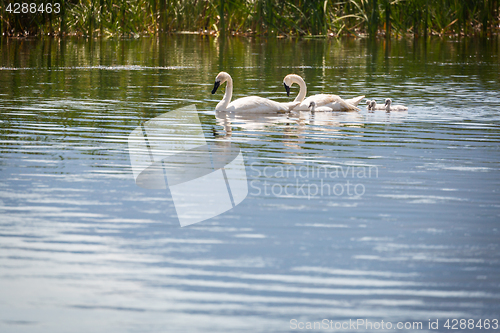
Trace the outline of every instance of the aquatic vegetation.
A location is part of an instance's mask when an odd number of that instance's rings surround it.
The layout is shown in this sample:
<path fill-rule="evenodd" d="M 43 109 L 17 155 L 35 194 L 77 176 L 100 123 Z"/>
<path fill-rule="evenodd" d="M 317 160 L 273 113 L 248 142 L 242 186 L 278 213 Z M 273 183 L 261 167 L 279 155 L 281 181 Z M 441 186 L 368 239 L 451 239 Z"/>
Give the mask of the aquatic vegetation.
<path fill-rule="evenodd" d="M 415 36 L 440 35 L 467 35 L 476 34 L 485 35 L 499 32 L 499 0 L 471 0 L 467 1 L 451 0 L 436 1 L 424 0 L 327 0 L 316 1 L 298 0 L 136 0 L 56 0 L 60 5 L 60 12 L 42 10 L 14 13 L 13 3 L 0 0 L 1 31 L 3 35 L 18 36 L 52 34 L 74 34 L 88 36 L 133 35 L 155 34 L 159 32 L 192 32 L 210 34 L 249 34 L 287 36 L 293 35 L 314 36 L 334 36 L 345 35 L 372 36 L 383 35 L 387 36 L 411 34 Z M 37 9 L 48 1 L 32 0 Z"/>

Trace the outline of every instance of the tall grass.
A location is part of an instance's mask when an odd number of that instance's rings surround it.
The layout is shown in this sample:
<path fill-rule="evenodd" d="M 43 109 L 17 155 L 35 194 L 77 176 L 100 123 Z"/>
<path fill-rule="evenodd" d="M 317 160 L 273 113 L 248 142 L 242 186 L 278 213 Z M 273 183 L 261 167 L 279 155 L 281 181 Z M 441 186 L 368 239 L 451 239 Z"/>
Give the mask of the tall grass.
<path fill-rule="evenodd" d="M 13 14 L 6 11 L 10 0 L 0 0 L 1 31 L 3 35 L 18 36 L 48 34 L 75 34 L 88 36 L 137 35 L 184 31 L 211 33 L 275 35 L 287 36 L 292 35 L 309 35 L 318 36 L 351 34 L 373 36 L 382 35 L 386 36 L 412 34 L 416 36 L 453 34 L 457 35 L 486 34 L 499 33 L 499 0 L 304 0 L 79 0 L 53 0 L 60 3 L 62 9 L 60 13 Z M 29 0 L 38 4 L 49 2 L 46 0 Z"/>

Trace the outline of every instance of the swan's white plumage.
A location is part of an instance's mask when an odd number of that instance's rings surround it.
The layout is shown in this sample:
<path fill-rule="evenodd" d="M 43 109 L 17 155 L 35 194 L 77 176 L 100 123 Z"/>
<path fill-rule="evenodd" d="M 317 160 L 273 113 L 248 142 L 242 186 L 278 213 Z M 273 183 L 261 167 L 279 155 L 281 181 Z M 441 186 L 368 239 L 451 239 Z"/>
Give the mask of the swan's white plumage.
<path fill-rule="evenodd" d="M 307 88 L 304 80 L 299 75 L 293 74 L 289 74 L 284 78 L 283 82 L 288 95 L 290 91 L 290 87 L 295 83 L 298 84 L 300 88 L 297 96 L 293 102 L 301 102 L 292 110 L 297 111 L 304 111 L 309 110 L 310 103 L 314 101 L 316 104 L 316 109 L 325 106 L 330 108 L 334 111 L 360 110 L 356 107 L 365 96 L 362 96 L 347 100 L 342 99 L 341 96 L 329 94 L 318 94 L 305 98 L 307 92 Z"/>
<path fill-rule="evenodd" d="M 392 100 L 389 98 L 388 97 L 385 101 L 385 110 L 388 111 L 404 111 L 408 110 L 408 108 L 402 105 L 392 105 Z"/>
<path fill-rule="evenodd" d="M 335 111 L 331 108 L 326 106 L 321 106 L 317 107 L 315 101 L 311 101 L 309 105 L 309 108 L 311 112 L 328 112 Z"/>
<path fill-rule="evenodd" d="M 370 101 L 370 110 L 386 110 L 386 105 L 384 104 L 377 104 L 375 100 L 371 100 L 373 101 Z"/>
<path fill-rule="evenodd" d="M 354 110 L 359 110 L 357 107 L 357 106 L 365 96 L 363 95 L 364 96 L 359 96 L 354 98 L 348 99 L 343 100 L 350 105 L 355 107 Z M 333 103 L 331 103 L 325 106 L 331 107 L 333 111 L 346 111 L 346 110 L 343 105 L 337 102 Z"/>
<path fill-rule="evenodd" d="M 216 76 L 214 87 L 212 94 L 214 94 L 220 85 L 227 81 L 226 91 L 223 98 L 217 105 L 215 109 L 216 111 L 241 112 L 264 113 L 285 112 L 289 111 L 299 103 L 295 102 L 287 103 L 281 103 L 257 96 L 251 96 L 240 98 L 231 102 L 233 87 L 233 82 L 231 76 L 225 72 L 221 72 Z"/>
<path fill-rule="evenodd" d="M 287 112 L 291 110 L 297 103 L 280 103 L 264 98 L 256 96 L 249 96 L 235 100 L 228 105 L 225 109 L 218 108 L 219 104 L 216 108 L 216 111 L 224 111 L 253 112 L 258 113 L 263 112 Z"/>

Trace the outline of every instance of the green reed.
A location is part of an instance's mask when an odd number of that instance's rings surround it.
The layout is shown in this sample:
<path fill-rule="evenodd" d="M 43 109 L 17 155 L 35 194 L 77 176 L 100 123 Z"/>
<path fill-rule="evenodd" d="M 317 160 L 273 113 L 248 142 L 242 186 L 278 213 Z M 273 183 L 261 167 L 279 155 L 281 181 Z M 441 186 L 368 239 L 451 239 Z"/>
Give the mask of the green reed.
<path fill-rule="evenodd" d="M 15 14 L 7 11 L 9 4 L 13 4 L 16 0 L 0 0 L 0 28 L 3 35 L 16 36 L 51 34 L 74 34 L 87 36 L 138 35 L 183 31 L 213 33 L 273 35 L 287 36 L 296 35 L 326 36 L 330 34 L 335 36 L 348 34 L 362 36 L 400 36 L 410 34 L 415 36 L 440 35 L 452 34 L 456 35 L 487 34 L 499 33 L 499 0 L 303 0 L 79 0 L 53 0 L 61 4 L 61 13 L 23 13 Z M 30 0 L 30 3 L 47 4 L 48 0 Z"/>

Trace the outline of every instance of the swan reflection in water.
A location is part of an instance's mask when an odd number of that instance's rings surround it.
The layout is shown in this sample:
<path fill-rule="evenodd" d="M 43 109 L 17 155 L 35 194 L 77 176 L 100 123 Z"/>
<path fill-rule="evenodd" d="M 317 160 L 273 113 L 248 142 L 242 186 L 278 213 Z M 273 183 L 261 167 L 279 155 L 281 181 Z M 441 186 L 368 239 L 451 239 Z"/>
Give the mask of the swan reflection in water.
<path fill-rule="evenodd" d="M 222 138 L 232 138 L 233 126 L 249 132 L 256 131 L 261 132 L 267 128 L 272 127 L 283 133 L 283 139 L 281 140 L 286 147 L 294 149 L 303 149 L 302 145 L 305 144 L 308 136 L 313 135 L 330 133 L 327 136 L 337 136 L 342 135 L 342 127 L 358 127 L 360 128 L 364 126 L 364 116 L 356 112 L 316 112 L 312 113 L 308 111 L 292 111 L 285 114 L 279 114 L 271 115 L 251 113 L 237 112 L 215 111 L 216 123 L 224 129 L 225 135 L 218 134 L 217 137 Z M 247 138 L 253 137 L 253 135 L 248 135 Z"/>
<path fill-rule="evenodd" d="M 384 109 L 382 110 L 372 110 L 368 111 L 364 114 L 365 122 L 368 123 L 403 123 L 405 119 L 406 119 L 408 115 L 408 111 L 406 110 L 395 112 L 388 112 Z"/>
<path fill-rule="evenodd" d="M 232 127 L 235 126 L 250 131 L 259 131 L 264 129 L 269 126 L 287 122 L 289 114 L 256 113 L 250 112 L 246 113 L 242 112 L 215 111 L 215 115 L 217 124 L 223 127 L 226 133 L 226 136 L 230 136 L 232 132 Z"/>

